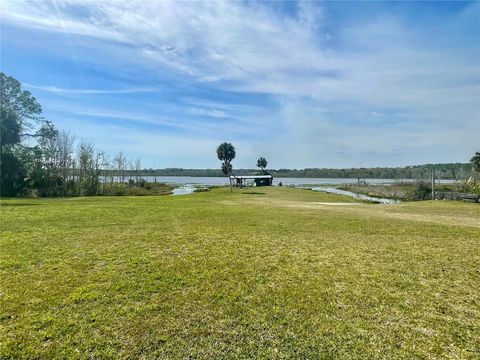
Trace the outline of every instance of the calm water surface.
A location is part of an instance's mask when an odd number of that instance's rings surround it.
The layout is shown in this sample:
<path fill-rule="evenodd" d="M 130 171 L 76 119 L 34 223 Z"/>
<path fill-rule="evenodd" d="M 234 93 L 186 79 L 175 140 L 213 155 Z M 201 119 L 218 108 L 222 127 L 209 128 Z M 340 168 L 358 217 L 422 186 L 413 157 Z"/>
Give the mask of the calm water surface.
<path fill-rule="evenodd" d="M 190 194 L 194 192 L 196 188 L 194 185 L 188 184 L 184 184 L 186 185 L 182 185 L 172 190 L 172 195 L 185 195 Z"/>
<path fill-rule="evenodd" d="M 150 176 L 142 178 L 151 183 L 155 181 L 165 183 L 176 185 L 202 185 L 206 186 L 219 185 L 228 185 L 229 181 L 227 177 L 199 177 L 177 176 Z M 359 182 L 357 178 L 279 178 L 274 178 L 273 184 L 278 185 L 281 181 L 283 185 L 291 185 L 295 186 L 300 185 L 332 185 L 355 184 Z M 416 180 L 410 179 L 404 179 L 400 180 L 396 179 L 365 179 L 366 184 L 390 184 L 398 182 L 413 182 Z M 437 183 L 447 184 L 456 182 L 453 180 L 437 180 Z"/>

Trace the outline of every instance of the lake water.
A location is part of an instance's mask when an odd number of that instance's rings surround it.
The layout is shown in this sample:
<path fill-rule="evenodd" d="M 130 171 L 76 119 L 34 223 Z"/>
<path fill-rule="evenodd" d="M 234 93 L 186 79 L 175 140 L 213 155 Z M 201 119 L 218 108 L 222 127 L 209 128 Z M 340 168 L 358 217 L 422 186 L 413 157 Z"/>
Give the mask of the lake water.
<path fill-rule="evenodd" d="M 186 184 L 184 185 L 182 185 L 172 190 L 172 195 L 185 195 L 190 194 L 194 192 L 196 188 L 194 185 Z"/>
<path fill-rule="evenodd" d="M 311 189 L 315 191 L 317 191 L 336 194 L 348 196 L 353 197 L 357 199 L 373 202 L 384 204 L 393 204 L 400 203 L 400 201 L 392 199 L 373 197 L 348 191 L 342 190 L 336 188 L 330 187 L 312 187 Z"/>
<path fill-rule="evenodd" d="M 175 185 L 198 185 L 202 186 L 223 185 L 229 185 L 229 181 L 227 177 L 199 177 L 177 176 L 150 176 L 142 178 L 151 183 L 155 181 Z M 290 185 L 294 186 L 303 185 L 333 185 L 354 184 L 358 183 L 358 178 L 283 178 L 279 177 L 274 179 L 273 184 L 278 185 L 281 181 L 283 185 Z M 398 182 L 412 182 L 417 181 L 412 179 L 404 179 L 400 180 L 396 179 L 365 179 L 366 184 L 390 184 Z M 453 180 L 438 180 L 435 182 L 445 184 L 456 182 Z"/>
<path fill-rule="evenodd" d="M 398 203 L 401 201 L 390 199 L 373 197 L 348 191 L 342 190 L 333 187 L 323 186 L 321 187 L 311 187 L 312 191 L 317 191 L 342 195 L 353 197 L 357 199 L 369 201 L 384 204 L 393 204 Z M 172 195 L 185 195 L 193 193 L 199 184 L 177 184 L 181 186 L 179 186 L 172 191 Z M 302 185 L 296 185 L 300 187 Z"/>

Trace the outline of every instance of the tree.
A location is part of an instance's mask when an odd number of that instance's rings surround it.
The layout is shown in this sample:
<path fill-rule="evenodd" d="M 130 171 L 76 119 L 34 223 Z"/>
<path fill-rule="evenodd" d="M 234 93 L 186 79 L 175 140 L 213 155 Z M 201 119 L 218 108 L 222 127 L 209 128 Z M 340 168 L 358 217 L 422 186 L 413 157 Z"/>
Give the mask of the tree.
<path fill-rule="evenodd" d="M 139 158 L 138 157 L 135 161 L 134 165 L 135 173 L 135 180 L 137 185 L 140 179 L 141 163 L 141 159 Z"/>
<path fill-rule="evenodd" d="M 262 174 L 266 173 L 264 171 L 267 166 L 268 162 L 267 161 L 264 157 L 260 157 L 257 161 L 257 167 L 259 167 L 261 171 Z"/>
<path fill-rule="evenodd" d="M 21 136 L 41 136 L 41 134 L 27 134 L 23 132 L 31 128 L 36 124 L 40 123 L 44 120 L 41 116 L 42 110 L 41 106 L 28 90 L 22 90 L 20 82 L 14 78 L 0 72 L 0 103 L 2 109 L 8 109 L 16 114 L 16 119 L 22 133 Z"/>
<path fill-rule="evenodd" d="M 230 174 L 232 169 L 231 162 L 235 157 L 236 156 L 236 152 L 234 146 L 230 143 L 225 143 L 227 142 L 220 144 L 217 150 L 217 156 L 220 161 L 222 161 L 222 170 L 226 176 L 227 175 Z"/>
<path fill-rule="evenodd" d="M 21 131 L 17 114 L 10 108 L 2 106 L 0 116 L 0 194 L 4 196 L 15 196 L 24 189 L 26 185 L 25 180 L 26 176 L 26 172 L 24 167 L 20 160 L 14 146 L 20 143 L 20 131 Z"/>
<path fill-rule="evenodd" d="M 474 155 L 470 160 L 471 165 L 472 163 L 472 168 L 475 174 L 480 174 L 480 151 L 477 151 Z"/>
<path fill-rule="evenodd" d="M 94 163 L 94 173 L 96 185 L 96 190 L 98 194 L 100 191 L 99 186 L 101 182 L 100 177 L 101 179 L 101 174 L 104 169 L 108 167 L 109 164 L 107 155 L 103 152 L 98 150 L 95 152 Z"/>
<path fill-rule="evenodd" d="M 51 123 L 45 122 L 44 126 L 38 132 L 43 134 L 38 140 L 38 145 L 31 147 L 27 147 L 23 146 L 17 150 L 17 153 L 21 153 L 25 166 L 28 170 L 28 184 L 31 189 L 37 192 L 38 196 L 71 196 L 76 194 L 78 189 L 75 188 L 74 149 L 74 139 L 69 133 L 55 129 Z"/>
<path fill-rule="evenodd" d="M 92 144 L 87 143 L 83 143 L 79 145 L 78 154 L 78 184 L 79 196 L 97 195 L 100 191 L 100 176 L 101 170 L 106 164 L 105 156 L 103 152 L 96 151 Z"/>
<path fill-rule="evenodd" d="M 31 148 L 30 156 L 25 162 L 29 169 L 29 180 L 30 186 L 37 190 L 39 196 L 56 196 L 63 193 L 63 187 L 64 183 L 60 166 L 60 158 L 58 148 L 58 143 L 59 133 L 50 122 L 45 122 L 43 126 L 39 129 L 37 133 L 42 135 L 38 139 L 38 145 Z"/>
<path fill-rule="evenodd" d="M 223 162 L 221 166 L 221 169 L 224 174 L 227 175 L 231 174 L 233 168 L 231 164 L 232 163 Z"/>
<path fill-rule="evenodd" d="M 113 160 L 114 163 L 117 171 L 117 177 L 118 181 L 123 183 L 125 180 L 125 171 L 127 167 L 127 163 L 128 163 L 127 159 L 123 153 L 119 152 L 115 157 Z"/>
<path fill-rule="evenodd" d="M 20 121 L 17 114 L 11 109 L 7 107 L 2 107 L 0 115 L 0 145 L 2 149 L 7 146 L 12 146 L 16 144 L 20 143 L 21 139 L 20 134 L 21 130 L 20 125 Z"/>
<path fill-rule="evenodd" d="M 135 164 L 134 160 L 130 160 L 128 163 L 129 167 L 129 183 L 133 183 L 134 182 L 133 178 L 135 173 Z"/>
<path fill-rule="evenodd" d="M 26 160 L 35 159 L 39 158 L 39 148 L 29 147 L 21 144 L 23 137 L 31 137 L 37 139 L 41 139 L 52 134 L 47 131 L 48 125 L 41 116 L 42 108 L 30 92 L 22 89 L 20 82 L 15 79 L 0 72 L 0 131 L 1 135 L 0 144 L 1 151 L 0 162 L 0 195 L 14 196 L 25 190 L 27 184 L 26 179 L 29 175 Z M 32 130 L 37 124 L 44 124 L 40 128 L 30 133 L 26 132 Z"/>
<path fill-rule="evenodd" d="M 108 163 L 104 153 L 98 151 L 90 144 L 80 144 L 74 158 L 74 139 L 67 132 L 60 132 L 48 121 L 41 116 L 42 110 L 40 105 L 30 92 L 23 90 L 19 81 L 0 72 L 0 192 L 0 196 L 36 195 L 40 196 L 79 195 L 95 195 L 101 193 L 100 180 L 102 174 L 114 176 L 116 172 L 119 181 L 124 182 L 127 174 L 127 169 L 130 163 L 130 180 L 135 175 L 138 183 L 141 164 L 139 159 L 134 162 L 129 162 L 123 153 L 119 152 L 112 163 L 112 170 L 106 171 Z"/>
<path fill-rule="evenodd" d="M 27 172 L 21 159 L 17 154 L 9 149 L 2 149 L 1 153 L 0 170 L 0 192 L 1 196 L 17 196 L 25 190 L 27 185 L 25 180 L 27 176 Z"/>
<path fill-rule="evenodd" d="M 234 146 L 230 143 L 225 142 L 218 146 L 217 151 L 217 155 L 218 159 L 223 162 L 222 163 L 221 168 L 223 173 L 228 176 L 232 175 L 235 177 L 232 172 L 233 168 L 231 161 L 235 158 L 236 154 L 236 152 Z"/>
<path fill-rule="evenodd" d="M 56 145 L 58 160 L 58 165 L 61 176 L 65 182 L 69 181 L 74 160 L 73 156 L 74 152 L 74 143 L 75 139 L 68 132 L 62 131 L 58 134 Z"/>

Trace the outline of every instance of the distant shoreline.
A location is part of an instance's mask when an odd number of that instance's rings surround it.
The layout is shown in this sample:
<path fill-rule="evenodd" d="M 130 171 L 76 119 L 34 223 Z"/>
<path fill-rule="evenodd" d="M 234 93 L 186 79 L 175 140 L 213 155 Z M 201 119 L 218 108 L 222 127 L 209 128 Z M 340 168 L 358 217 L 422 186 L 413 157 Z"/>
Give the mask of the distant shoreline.
<path fill-rule="evenodd" d="M 444 164 L 429 164 L 401 167 L 350 168 L 339 169 L 327 168 L 285 169 L 267 169 L 267 172 L 275 177 L 296 178 L 347 178 L 372 179 L 389 179 L 406 180 L 413 179 L 418 180 L 431 179 L 432 169 L 435 168 L 435 176 L 437 179 L 460 180 L 468 179 L 471 175 L 471 164 L 467 163 L 446 163 Z M 144 169 L 140 171 L 139 176 L 177 176 L 200 177 L 223 177 L 225 176 L 220 169 L 194 169 L 172 168 L 165 168 L 163 169 Z M 259 169 L 234 169 L 234 175 L 251 175 L 260 173 Z M 105 169 L 101 174 L 107 176 L 112 173 Z M 126 174 L 130 174 L 127 170 Z"/>

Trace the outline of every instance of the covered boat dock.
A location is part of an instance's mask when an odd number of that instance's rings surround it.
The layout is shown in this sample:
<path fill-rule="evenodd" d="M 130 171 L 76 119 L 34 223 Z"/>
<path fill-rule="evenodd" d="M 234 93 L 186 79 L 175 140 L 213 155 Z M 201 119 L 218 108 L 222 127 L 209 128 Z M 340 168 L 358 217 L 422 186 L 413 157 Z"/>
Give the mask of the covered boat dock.
<path fill-rule="evenodd" d="M 230 176 L 230 184 L 233 186 L 239 187 L 254 186 L 271 186 L 273 183 L 273 176 L 271 175 L 262 175 L 240 176 L 232 176 L 234 175 Z"/>

